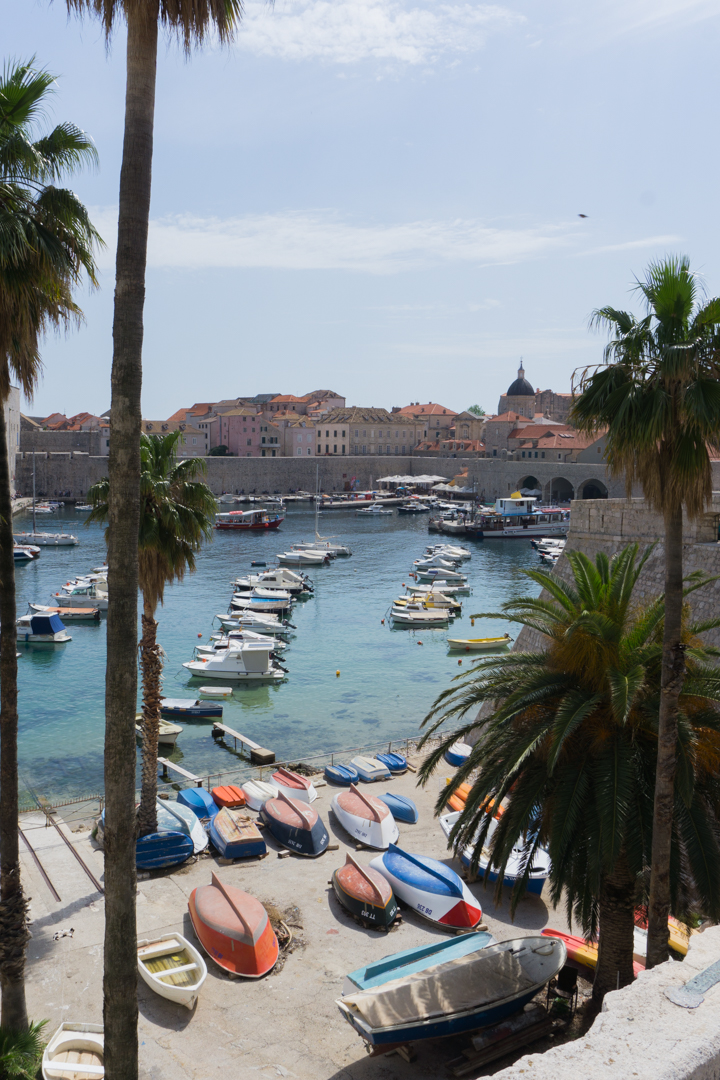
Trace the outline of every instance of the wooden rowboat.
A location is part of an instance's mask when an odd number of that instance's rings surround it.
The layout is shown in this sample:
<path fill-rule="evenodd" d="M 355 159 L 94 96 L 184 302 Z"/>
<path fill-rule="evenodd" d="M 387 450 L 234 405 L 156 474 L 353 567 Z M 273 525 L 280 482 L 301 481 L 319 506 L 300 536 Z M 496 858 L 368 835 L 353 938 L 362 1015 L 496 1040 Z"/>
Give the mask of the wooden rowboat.
<path fill-rule="evenodd" d="M 273 968 L 278 959 L 279 947 L 265 908 L 257 899 L 239 889 L 224 883 L 213 872 L 210 884 L 194 889 L 187 904 L 195 932 L 202 946 L 217 964 L 231 974 L 252 978 L 262 977 Z"/>
<path fill-rule="evenodd" d="M 222 857 L 230 859 L 255 857 L 266 853 L 267 847 L 255 822 L 243 813 L 222 807 L 210 823 L 210 837 L 216 849 Z"/>
<path fill-rule="evenodd" d="M 334 891 L 340 904 L 364 926 L 384 930 L 388 930 L 396 918 L 397 906 L 391 886 L 383 876 L 371 868 L 361 866 L 350 853 L 346 853 L 346 863 L 333 873 L 332 882 Z"/>
<path fill-rule="evenodd" d="M 449 648 L 454 651 L 480 651 L 492 649 L 508 645 L 512 643 L 512 639 L 509 634 L 505 634 L 498 637 L 464 639 L 448 638 L 447 643 Z"/>
<path fill-rule="evenodd" d="M 44 1080 L 101 1080 L 104 1076 L 104 1046 L 103 1027 L 99 1025 L 68 1022 L 63 1022 L 45 1048 L 42 1061 L 42 1073 Z"/>
<path fill-rule="evenodd" d="M 139 940 L 137 949 L 139 974 L 145 983 L 162 997 L 192 1009 L 207 975 L 207 967 L 200 953 L 181 934 L 168 934 L 157 938 Z"/>

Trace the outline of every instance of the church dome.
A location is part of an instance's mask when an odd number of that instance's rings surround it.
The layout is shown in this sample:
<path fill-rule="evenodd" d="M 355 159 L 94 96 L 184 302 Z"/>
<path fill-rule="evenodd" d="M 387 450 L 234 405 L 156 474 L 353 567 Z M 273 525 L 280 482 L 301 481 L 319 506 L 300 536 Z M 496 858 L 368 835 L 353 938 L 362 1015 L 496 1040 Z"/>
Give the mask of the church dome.
<path fill-rule="evenodd" d="M 535 392 L 532 386 L 525 378 L 525 373 L 522 364 L 518 370 L 518 377 L 510 386 L 507 391 L 506 397 L 535 396 Z"/>

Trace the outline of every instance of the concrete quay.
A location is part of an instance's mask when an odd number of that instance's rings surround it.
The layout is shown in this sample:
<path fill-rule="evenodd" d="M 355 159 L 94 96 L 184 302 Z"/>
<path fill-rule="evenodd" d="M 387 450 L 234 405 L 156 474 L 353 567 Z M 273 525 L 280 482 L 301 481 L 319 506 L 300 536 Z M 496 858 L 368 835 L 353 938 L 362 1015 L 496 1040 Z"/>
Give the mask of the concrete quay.
<path fill-rule="evenodd" d="M 336 787 L 319 787 L 320 796 L 315 805 L 339 848 L 313 860 L 292 856 L 279 860 L 275 842 L 267 836 L 269 855 L 262 860 L 224 866 L 207 854 L 173 873 L 155 876 L 138 882 L 137 909 L 138 936 L 179 931 L 194 940 L 186 906 L 193 888 L 209 882 L 211 872 L 283 910 L 296 938 L 283 967 L 260 981 L 232 980 L 209 959 L 207 979 L 194 1012 L 160 998 L 140 982 L 140 1075 L 149 1080 L 202 1080 L 218 1075 L 299 1080 L 435 1080 L 458 1050 L 454 1040 L 439 1041 L 423 1047 L 412 1065 L 396 1055 L 369 1059 L 360 1038 L 342 1018 L 336 1006 L 346 972 L 387 955 L 446 935 L 407 910 L 400 925 L 386 935 L 359 927 L 337 903 L 328 881 L 349 850 L 366 865 L 376 853 L 358 850 L 329 810 Z M 102 958 L 104 902 L 53 827 L 47 828 L 43 812 L 22 814 L 21 826 L 62 900 L 55 902 L 26 848 L 21 842 L 23 883 L 29 895 L 32 937 L 28 955 L 27 984 L 29 1013 L 35 1020 L 47 1018 L 50 1033 L 63 1019 L 102 1023 Z M 443 835 L 433 815 L 434 800 L 446 774 L 439 771 L 425 790 L 415 788 L 416 778 L 411 772 L 385 783 L 363 787 L 370 792 L 390 790 L 412 797 L 418 804 L 420 819 L 416 825 L 399 824 L 401 846 L 450 862 Z M 543 897 L 528 897 L 521 902 L 514 925 L 509 919 L 506 894 L 501 908 L 493 907 L 492 891 L 477 883 L 470 886 L 481 902 L 487 925 L 497 940 L 538 932 L 546 925 L 567 929 L 563 913 L 553 911 Z M 91 816 L 79 822 L 76 808 L 69 807 L 54 816 L 67 837 L 97 878 L 103 880 L 103 854 L 90 839 Z"/>

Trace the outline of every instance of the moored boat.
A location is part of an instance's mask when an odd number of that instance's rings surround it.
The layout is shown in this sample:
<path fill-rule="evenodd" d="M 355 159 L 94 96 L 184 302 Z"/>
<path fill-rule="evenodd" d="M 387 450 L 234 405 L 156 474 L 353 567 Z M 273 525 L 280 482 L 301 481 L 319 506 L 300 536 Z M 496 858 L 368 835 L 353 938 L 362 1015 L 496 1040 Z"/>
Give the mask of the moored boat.
<path fill-rule="evenodd" d="M 391 887 L 385 878 L 371 867 L 362 867 L 351 854 L 347 852 L 345 864 L 334 871 L 332 879 L 333 888 L 339 902 L 354 917 L 365 926 L 387 930 L 395 920 L 397 913 L 397 905 Z"/>
<path fill-rule="evenodd" d="M 42 1073 L 44 1080 L 101 1080 L 104 1076 L 104 1042 L 103 1029 L 101 1025 L 72 1022 L 62 1022 L 44 1049 L 42 1061 Z"/>
<path fill-rule="evenodd" d="M 245 795 L 247 806 L 256 811 L 260 811 L 265 802 L 271 798 L 276 798 L 278 794 L 278 789 L 273 785 L 263 781 L 257 780 L 252 780 L 242 784 L 242 789 Z"/>
<path fill-rule="evenodd" d="M 231 697 L 233 692 L 232 687 L 214 686 L 201 686 L 198 691 L 202 695 L 214 698 L 224 698 Z"/>
<path fill-rule="evenodd" d="M 54 614 L 58 616 L 62 622 L 73 621 L 89 621 L 100 622 L 100 612 L 99 608 L 90 606 L 82 608 L 67 608 L 56 606 L 49 606 L 29 603 L 29 609 L 32 614 L 47 615 Z"/>
<path fill-rule="evenodd" d="M 280 767 L 272 774 L 271 781 L 274 786 L 288 797 L 304 802 L 311 803 L 317 799 L 317 792 L 313 784 L 308 778 L 290 770 Z"/>
<path fill-rule="evenodd" d="M 482 638 L 452 638 L 448 637 L 447 642 L 449 648 L 454 651 L 483 651 L 510 645 L 513 639 L 507 633 L 501 636 Z"/>
<path fill-rule="evenodd" d="M 56 614 L 44 615 L 27 615 L 20 616 L 16 624 L 17 638 L 19 643 L 42 644 L 52 645 L 69 643 L 72 639 L 67 632 L 65 626 Z"/>
<path fill-rule="evenodd" d="M 455 871 L 440 861 L 404 851 L 392 843 L 387 851 L 373 859 L 371 865 L 388 879 L 397 898 L 404 901 L 409 907 L 430 921 L 448 930 L 471 929 L 482 922 L 482 911 L 480 903 Z"/>
<path fill-rule="evenodd" d="M 382 801 L 370 795 L 365 795 L 352 783 L 348 791 L 342 791 L 334 796 L 331 805 L 336 818 L 350 836 L 369 847 L 381 850 L 387 849 L 399 836 L 399 830 L 390 810 Z"/>
<path fill-rule="evenodd" d="M 443 938 L 390 955 L 373 962 L 346 975 L 343 987 L 343 996 L 354 993 L 358 990 L 364 990 L 420 972 L 434 966 L 469 954 L 496 943 L 491 934 L 485 931 L 475 931 L 448 938 Z"/>
<path fill-rule="evenodd" d="M 196 888 L 190 896 L 188 906 L 195 933 L 206 952 L 223 968 L 229 972 L 249 978 L 261 977 L 273 968 L 279 956 L 279 946 L 265 909 L 257 899 L 239 889 L 224 883 L 213 872 L 210 884 Z"/>
<path fill-rule="evenodd" d="M 260 819 L 265 823 L 276 840 L 284 847 L 298 854 L 313 857 L 321 854 L 328 848 L 329 840 L 327 830 L 316 810 L 304 802 L 289 797 L 280 791 L 277 797 L 269 799 L 265 802 L 260 812 Z"/>
<path fill-rule="evenodd" d="M 185 699 L 161 698 L 161 715 L 168 717 L 182 717 L 187 719 L 196 718 L 221 718 L 223 714 L 223 705 L 198 699 Z"/>
<path fill-rule="evenodd" d="M 183 729 L 181 726 L 161 719 L 158 725 L 158 744 L 174 746 L 176 743 L 178 735 L 182 733 Z M 136 714 L 136 735 L 141 741 L 143 737 L 142 718 L 142 713 Z"/>
<path fill-rule="evenodd" d="M 410 798 L 400 795 L 392 793 L 386 793 L 377 797 L 387 805 L 396 821 L 400 821 L 406 823 L 416 823 L 419 817 L 419 813 L 416 804 Z"/>
<path fill-rule="evenodd" d="M 346 765 L 327 765 L 324 770 L 325 779 L 336 785 L 348 787 L 353 783 L 357 783 L 359 779 L 358 771 L 354 767 Z"/>
<path fill-rule="evenodd" d="M 389 768 L 377 759 L 358 756 L 351 760 L 350 764 L 357 772 L 361 781 L 366 782 L 372 782 L 389 779 L 391 775 Z"/>
<path fill-rule="evenodd" d="M 223 806 L 211 821 L 209 829 L 210 838 L 221 857 L 229 859 L 250 858 L 265 854 L 267 848 L 264 840 L 255 822 L 244 813 L 232 810 Z"/>
<path fill-rule="evenodd" d="M 192 1009 L 207 975 L 207 967 L 198 950 L 182 935 L 175 933 L 149 939 L 140 939 L 137 944 L 138 970 L 144 982 L 155 992 L 167 999 Z"/>
<path fill-rule="evenodd" d="M 483 948 L 400 979 L 349 995 L 337 1002 L 342 1015 L 369 1044 L 379 1046 L 461 1034 L 496 1023 L 521 1010 L 564 965 L 567 955 L 563 942 L 557 939 L 532 936 L 513 939 Z"/>
<path fill-rule="evenodd" d="M 278 528 L 284 519 L 284 515 L 277 513 L 271 513 L 264 509 L 245 511 L 231 511 L 216 514 L 215 529 L 219 530 L 264 531 Z"/>

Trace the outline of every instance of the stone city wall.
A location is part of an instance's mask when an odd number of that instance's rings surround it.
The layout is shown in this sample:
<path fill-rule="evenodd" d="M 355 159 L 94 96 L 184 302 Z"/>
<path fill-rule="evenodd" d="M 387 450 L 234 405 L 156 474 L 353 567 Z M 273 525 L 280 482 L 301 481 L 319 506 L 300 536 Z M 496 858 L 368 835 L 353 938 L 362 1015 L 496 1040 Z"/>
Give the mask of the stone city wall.
<path fill-rule="evenodd" d="M 638 542 L 642 550 L 652 543 L 656 544 L 639 578 L 634 595 L 640 602 L 649 602 L 664 591 L 664 567 L 663 520 L 661 515 L 649 510 L 643 499 L 578 500 L 572 504 L 570 529 L 565 550 L 580 550 L 592 559 L 602 550 L 610 557 L 629 543 Z M 716 493 L 708 512 L 696 522 L 684 520 L 684 571 L 686 575 L 698 569 L 712 576 L 720 573 L 720 545 L 718 538 L 720 523 L 720 493 Z M 690 595 L 689 602 L 693 617 L 697 620 L 715 618 L 720 604 L 720 580 Z M 514 648 L 525 650 L 541 649 L 544 638 L 539 632 L 523 627 Z M 564 553 L 555 565 L 554 572 L 566 582 L 572 579 L 571 568 Z M 704 641 L 720 647 L 720 629 L 704 634 Z"/>
<path fill-rule="evenodd" d="M 72 431 L 56 431 L 40 429 L 20 430 L 20 451 L 24 453 L 46 453 L 79 452 L 95 456 L 101 456 L 108 453 L 104 444 L 108 437 L 108 430 Z"/>

